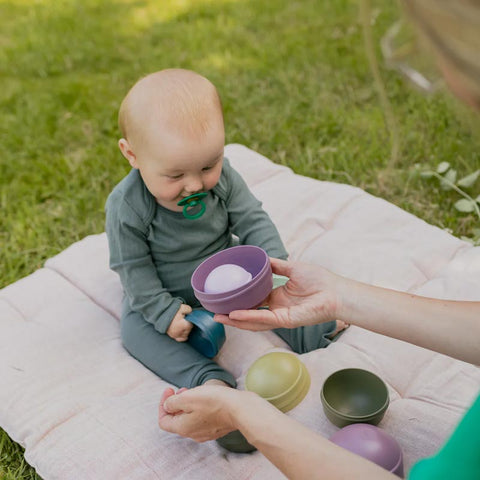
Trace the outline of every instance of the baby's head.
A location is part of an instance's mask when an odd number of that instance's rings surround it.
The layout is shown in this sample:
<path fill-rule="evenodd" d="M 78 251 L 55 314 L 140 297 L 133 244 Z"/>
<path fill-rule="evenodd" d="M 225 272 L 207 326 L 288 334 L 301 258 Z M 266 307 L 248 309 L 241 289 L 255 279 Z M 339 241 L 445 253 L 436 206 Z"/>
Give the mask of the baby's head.
<path fill-rule="evenodd" d="M 148 75 L 137 82 L 128 93 L 121 105 L 119 115 L 119 123 L 123 138 L 119 140 L 119 148 L 133 168 L 138 169 L 147 188 L 161 205 L 171 210 L 180 211 L 177 202 L 183 198 L 198 192 L 209 190 L 215 186 L 221 174 L 225 136 L 221 103 L 215 87 L 209 80 L 194 72 L 181 69 L 167 69 Z"/>

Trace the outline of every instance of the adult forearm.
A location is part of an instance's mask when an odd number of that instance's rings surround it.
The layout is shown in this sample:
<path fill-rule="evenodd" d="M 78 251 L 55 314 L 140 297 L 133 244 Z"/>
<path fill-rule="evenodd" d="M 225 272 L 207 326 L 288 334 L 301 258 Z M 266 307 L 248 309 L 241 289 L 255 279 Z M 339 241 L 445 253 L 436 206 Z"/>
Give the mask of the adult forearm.
<path fill-rule="evenodd" d="M 480 302 L 462 302 L 433 299 L 373 286 L 349 280 L 345 280 L 342 286 L 342 300 L 338 314 L 338 318 L 355 325 L 395 338 L 409 342 L 474 364 L 480 364 Z M 458 341 L 458 335 L 462 335 L 462 342 Z"/>
<path fill-rule="evenodd" d="M 311 479 L 320 478 L 328 480 L 359 478 L 368 478 L 372 480 L 394 479 L 396 477 L 374 464 L 337 446 L 325 438 L 307 428 L 278 410 L 267 402 L 254 394 L 247 392 L 241 392 L 241 398 L 233 410 L 234 422 L 237 427 L 254 446 L 290 479 Z"/>

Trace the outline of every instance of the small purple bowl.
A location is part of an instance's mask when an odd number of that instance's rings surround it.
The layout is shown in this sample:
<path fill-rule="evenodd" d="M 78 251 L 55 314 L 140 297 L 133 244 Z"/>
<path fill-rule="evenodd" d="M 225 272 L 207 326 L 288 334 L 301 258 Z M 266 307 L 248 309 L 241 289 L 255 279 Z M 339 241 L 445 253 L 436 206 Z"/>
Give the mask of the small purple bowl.
<path fill-rule="evenodd" d="M 205 309 L 214 313 L 227 314 L 234 310 L 250 309 L 258 306 L 265 300 L 273 288 L 272 271 L 268 254 L 260 247 L 248 245 L 241 245 L 226 249 L 215 254 L 205 260 L 197 267 L 192 276 L 191 283 L 195 295 Z M 205 293 L 204 288 L 206 279 L 212 270 L 223 264 L 236 264 L 248 271 L 253 276 L 249 282 L 235 289 L 221 293 Z"/>
<path fill-rule="evenodd" d="M 403 478 L 403 456 L 401 448 L 397 441 L 393 437 L 383 430 L 373 425 L 369 424 L 357 423 L 345 427 L 335 433 L 330 439 L 334 443 L 344 448 L 373 462 L 394 474 Z"/>

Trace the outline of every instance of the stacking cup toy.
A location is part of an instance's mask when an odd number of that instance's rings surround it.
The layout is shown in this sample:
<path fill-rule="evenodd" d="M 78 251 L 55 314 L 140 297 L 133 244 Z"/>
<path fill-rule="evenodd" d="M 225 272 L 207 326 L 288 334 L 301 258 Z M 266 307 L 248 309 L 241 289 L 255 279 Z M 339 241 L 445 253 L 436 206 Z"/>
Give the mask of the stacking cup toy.
<path fill-rule="evenodd" d="M 321 390 L 321 400 L 325 414 L 332 423 L 339 427 L 343 427 L 355 423 L 367 423 L 375 425 L 381 421 L 389 404 L 389 397 L 388 390 L 384 382 L 376 375 L 366 370 L 355 368 L 349 368 L 335 372 L 326 379 Z"/>
<path fill-rule="evenodd" d="M 212 358 L 216 356 L 226 340 L 225 329 L 223 325 L 213 320 L 214 314 L 202 309 L 197 309 L 185 316 L 185 319 L 194 325 L 188 337 L 188 343 L 207 358 Z"/>
<path fill-rule="evenodd" d="M 237 453 L 250 453 L 256 450 L 256 447 L 248 443 L 246 439 L 240 431 L 236 430 L 231 432 L 224 436 L 217 439 L 216 442 L 224 448 L 232 452 Z"/>
<path fill-rule="evenodd" d="M 281 411 L 286 412 L 292 409 L 300 403 L 306 395 L 310 387 L 310 376 L 304 364 L 294 354 L 285 352 L 271 352 L 257 359 L 248 370 L 245 382 L 245 386 L 246 390 L 253 391 L 271 403 Z"/>
<path fill-rule="evenodd" d="M 359 423 L 347 426 L 336 432 L 330 439 L 334 443 L 373 462 L 400 477 L 403 477 L 403 455 L 399 444 L 393 437 L 383 430 L 375 426 L 368 424 Z"/>
<path fill-rule="evenodd" d="M 261 247 L 247 245 L 240 245 L 223 250 L 211 256 L 201 263 L 194 272 L 191 279 L 191 284 L 195 295 L 205 309 L 215 313 L 228 314 L 234 310 L 254 308 L 261 304 L 268 296 L 273 287 L 272 272 L 268 255 Z M 211 272 L 217 267 L 226 264 L 232 264 L 240 266 L 252 275 L 252 279 L 240 287 L 221 293 L 207 293 L 204 288 L 206 279 Z"/>

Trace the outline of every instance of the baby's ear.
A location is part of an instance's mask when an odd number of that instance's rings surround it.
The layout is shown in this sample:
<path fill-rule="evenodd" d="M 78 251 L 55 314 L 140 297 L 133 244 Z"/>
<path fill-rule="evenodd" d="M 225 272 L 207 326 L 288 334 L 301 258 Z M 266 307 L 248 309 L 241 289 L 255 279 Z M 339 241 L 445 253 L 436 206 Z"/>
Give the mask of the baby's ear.
<path fill-rule="evenodd" d="M 125 138 L 121 138 L 118 142 L 118 145 L 121 151 L 124 156 L 129 162 L 132 167 L 138 169 L 138 165 L 135 153 L 133 151 L 129 143 Z"/>

